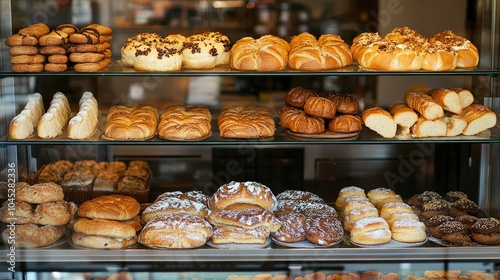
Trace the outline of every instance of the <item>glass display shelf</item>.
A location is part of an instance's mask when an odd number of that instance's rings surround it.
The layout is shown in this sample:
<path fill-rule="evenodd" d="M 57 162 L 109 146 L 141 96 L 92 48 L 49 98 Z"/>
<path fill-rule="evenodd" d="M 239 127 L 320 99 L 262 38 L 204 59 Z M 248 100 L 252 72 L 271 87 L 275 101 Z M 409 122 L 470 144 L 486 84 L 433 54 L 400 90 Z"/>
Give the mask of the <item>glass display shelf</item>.
<path fill-rule="evenodd" d="M 312 136 L 298 137 L 291 134 L 281 127 L 278 126 L 274 137 L 258 139 L 229 139 L 221 138 L 218 131 L 214 131 L 211 136 L 206 139 L 198 141 L 173 141 L 161 139 L 157 136 L 147 140 L 141 141 L 109 140 L 103 139 L 100 134 L 86 140 L 75 140 L 64 137 L 60 137 L 52 139 L 43 139 L 36 137 L 23 140 L 17 140 L 9 139 L 7 135 L 0 138 L 0 146 L 17 145 L 219 145 L 292 145 L 329 144 L 399 144 L 422 143 L 477 143 L 481 144 L 494 143 L 500 143 L 500 127 L 497 123 L 497 126 L 489 130 L 473 136 L 437 137 L 417 138 L 409 136 L 390 138 L 384 138 L 367 128 L 364 128 L 359 134 L 350 137 L 330 138 L 316 138 Z"/>
<path fill-rule="evenodd" d="M 443 71 L 439 72 L 429 71 L 380 71 L 362 70 L 359 66 L 354 64 L 333 70 L 315 71 L 302 71 L 287 69 L 280 71 L 265 72 L 257 71 L 245 71 L 233 70 L 227 65 L 220 66 L 209 69 L 183 69 L 178 71 L 158 72 L 153 72 L 135 71 L 133 67 L 126 67 L 121 65 L 119 61 L 114 61 L 107 69 L 97 72 L 77 72 L 73 70 L 58 73 L 46 72 L 37 72 L 33 73 L 27 72 L 18 72 L 4 71 L 0 72 L 0 78 L 26 76 L 51 76 L 55 75 L 68 76 L 146 76 L 239 76 L 258 76 L 262 75 L 269 76 L 342 76 L 350 76 L 354 75 L 361 76 L 438 76 L 443 75 L 476 76 L 493 76 L 495 77 L 500 75 L 500 69 L 495 69 L 484 67 L 479 67 L 471 69 L 467 68 L 458 68 L 452 71 Z"/>

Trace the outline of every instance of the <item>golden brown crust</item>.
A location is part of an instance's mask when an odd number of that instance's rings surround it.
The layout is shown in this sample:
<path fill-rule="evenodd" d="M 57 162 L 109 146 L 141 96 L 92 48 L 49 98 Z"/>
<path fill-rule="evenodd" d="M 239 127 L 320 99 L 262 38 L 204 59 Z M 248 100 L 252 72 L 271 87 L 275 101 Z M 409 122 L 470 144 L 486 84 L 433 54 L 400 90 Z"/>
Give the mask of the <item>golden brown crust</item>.
<path fill-rule="evenodd" d="M 23 28 L 17 33 L 7 38 L 5 42 L 6 46 L 34 46 L 38 44 L 38 39 L 42 36 L 50 32 L 50 30 L 48 26 L 42 23 L 36 23 Z"/>
<path fill-rule="evenodd" d="M 50 225 L 38 226 L 34 224 L 25 224 L 21 225 L 16 225 L 15 230 L 15 241 L 16 247 L 23 248 L 34 248 L 48 246 L 53 244 L 61 238 L 67 231 L 66 226 L 54 226 Z M 6 244 L 11 236 L 11 230 L 8 228 L 2 232 L 2 238 Z"/>
<path fill-rule="evenodd" d="M 280 121 L 280 125 L 285 128 L 287 128 L 296 133 L 311 134 L 319 134 L 325 132 L 325 124 L 324 119 L 317 117 L 307 115 L 304 111 L 300 110 L 288 110 L 281 115 Z"/>
<path fill-rule="evenodd" d="M 367 217 L 359 220 L 355 222 L 351 229 L 350 234 L 351 241 L 358 244 L 370 245 L 374 245 L 383 244 L 390 242 L 391 238 L 391 232 L 387 223 L 383 218 L 379 217 Z"/>
<path fill-rule="evenodd" d="M 48 72 L 63 72 L 67 70 L 68 68 L 67 64 L 61 63 L 48 63 L 44 65 L 44 70 Z"/>
<path fill-rule="evenodd" d="M 73 69 L 77 72 L 97 72 L 103 70 L 108 66 L 110 65 L 112 59 L 106 58 L 97 62 L 79 63 L 75 64 Z"/>
<path fill-rule="evenodd" d="M 405 104 L 403 103 L 394 103 L 390 108 L 389 112 L 393 117 L 394 121 L 400 126 L 404 127 L 405 128 L 409 128 L 414 125 L 418 118 L 418 116 L 416 112 Z"/>
<path fill-rule="evenodd" d="M 331 119 L 335 117 L 336 111 L 336 106 L 333 101 L 326 98 L 320 97 L 312 97 L 307 99 L 304 105 L 304 112 L 310 115 L 318 117 L 327 119 Z"/>
<path fill-rule="evenodd" d="M 319 217 L 309 218 L 307 221 L 307 232 L 306 239 L 312 243 L 324 246 L 328 246 L 339 242 L 343 239 L 344 235 L 344 230 L 340 221 L 334 216 L 323 216 Z"/>
<path fill-rule="evenodd" d="M 140 210 L 140 204 L 133 198 L 129 196 L 117 195 L 107 195 L 88 200 L 81 204 L 78 211 L 78 216 L 95 219 L 105 219 L 123 221 L 131 219 L 137 215 Z"/>
<path fill-rule="evenodd" d="M 230 53 L 230 67 L 237 70 L 254 71 L 274 71 L 283 70 L 286 68 L 288 60 L 289 44 L 281 38 L 273 35 L 266 35 L 256 39 L 249 37 L 245 37 L 235 42 Z"/>
<path fill-rule="evenodd" d="M 277 199 L 268 187 L 260 183 L 248 181 L 246 182 L 237 182 L 233 181 L 223 185 L 214 193 L 210 199 L 209 204 L 210 209 L 224 209 L 230 205 L 244 203 L 257 205 L 268 211 L 273 211 L 277 204 Z"/>
<path fill-rule="evenodd" d="M 462 112 L 462 108 L 460 98 L 457 92 L 454 91 L 450 89 L 442 88 L 438 88 L 436 89 L 432 89 L 429 93 L 432 97 L 443 109 L 456 114 L 460 114 Z"/>
<path fill-rule="evenodd" d="M 328 130 L 339 133 L 349 133 L 358 132 L 362 130 L 363 123 L 361 117 L 356 115 L 340 115 L 335 117 L 330 121 L 328 126 Z"/>
<path fill-rule="evenodd" d="M 303 108 L 307 100 L 308 99 L 312 97 L 318 97 L 318 94 L 312 90 L 301 87 L 294 87 L 287 92 L 285 96 L 285 102 L 290 105 L 297 108 Z"/>
<path fill-rule="evenodd" d="M 47 57 L 47 61 L 50 63 L 59 64 L 64 64 L 68 62 L 68 57 L 67 55 L 53 54 L 55 55 L 50 55 Z"/>
<path fill-rule="evenodd" d="M 45 61 L 45 56 L 44 56 L 40 54 L 37 54 L 33 55 L 23 55 L 11 56 L 10 61 L 11 63 L 16 64 L 35 64 L 44 63 Z"/>
<path fill-rule="evenodd" d="M 181 212 L 186 213 L 200 217 L 204 218 L 208 215 L 209 211 L 207 207 L 203 204 L 191 200 L 172 197 L 165 197 L 160 200 L 155 201 L 152 205 L 148 206 L 142 213 L 141 218 L 143 222 L 148 222 L 158 215 L 162 215 L 168 213 L 172 213 Z"/>
<path fill-rule="evenodd" d="M 197 140 L 207 138 L 211 133 L 211 123 L 212 117 L 207 106 L 179 106 L 169 106 L 163 111 L 160 117 L 160 122 L 158 128 L 158 134 L 160 138 L 171 140 Z"/>
<path fill-rule="evenodd" d="M 462 114 L 463 117 L 467 123 L 466 127 L 461 134 L 466 135 L 474 135 L 486 130 L 495 126 L 497 122 L 497 118 L 495 113 L 491 111 L 488 107 L 480 104 L 473 104 L 463 109 Z"/>
<path fill-rule="evenodd" d="M 442 107 L 430 96 L 424 93 L 411 91 L 408 91 L 405 95 L 404 99 L 407 106 L 412 109 L 416 111 L 426 119 L 431 120 L 435 120 L 444 116 L 444 112 Z"/>
<path fill-rule="evenodd" d="M 11 72 L 42 72 L 44 68 L 44 65 L 41 63 L 23 64 L 20 63 L 16 64 L 12 64 L 11 70 L 13 71 Z"/>
<path fill-rule="evenodd" d="M 305 215 L 296 212 L 292 212 L 287 214 L 278 216 L 278 218 L 282 224 L 278 231 L 272 233 L 272 237 L 279 241 L 284 242 L 297 242 L 301 241 L 306 240 L 306 234 L 307 230 L 306 225 L 306 221 L 307 219 Z"/>
<path fill-rule="evenodd" d="M 275 136 L 275 123 L 272 115 L 266 107 L 254 106 L 224 106 L 217 120 L 220 133 L 220 136 L 224 138 L 262 138 Z"/>
<path fill-rule="evenodd" d="M 142 140 L 150 138 L 155 135 L 159 116 L 157 109 L 151 106 L 141 105 L 117 105 L 110 108 L 107 118 L 107 122 L 104 131 L 104 135 L 108 138 L 116 140 Z"/>
<path fill-rule="evenodd" d="M 78 218 L 73 225 L 73 231 L 87 235 L 104 236 L 108 237 L 128 239 L 134 237 L 136 232 L 135 228 L 128 224 L 122 222 L 110 220 L 96 219 Z"/>
<path fill-rule="evenodd" d="M 16 200 L 36 204 L 61 201 L 64 199 L 64 195 L 62 187 L 52 182 L 44 183 L 40 183 L 32 185 L 25 183 L 21 182 L 16 184 Z"/>

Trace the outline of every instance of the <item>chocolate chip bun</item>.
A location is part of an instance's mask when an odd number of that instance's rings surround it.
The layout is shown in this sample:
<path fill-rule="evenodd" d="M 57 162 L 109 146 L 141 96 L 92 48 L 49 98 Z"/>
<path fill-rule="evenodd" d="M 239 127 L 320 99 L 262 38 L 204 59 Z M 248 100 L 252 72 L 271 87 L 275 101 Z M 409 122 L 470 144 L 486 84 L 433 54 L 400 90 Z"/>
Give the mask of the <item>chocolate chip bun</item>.
<path fill-rule="evenodd" d="M 229 64 L 230 39 L 227 36 L 219 32 L 206 32 L 204 33 L 195 35 L 188 37 L 184 43 L 181 51 L 182 57 L 182 67 L 193 69 L 208 69 L 220 65 Z"/>

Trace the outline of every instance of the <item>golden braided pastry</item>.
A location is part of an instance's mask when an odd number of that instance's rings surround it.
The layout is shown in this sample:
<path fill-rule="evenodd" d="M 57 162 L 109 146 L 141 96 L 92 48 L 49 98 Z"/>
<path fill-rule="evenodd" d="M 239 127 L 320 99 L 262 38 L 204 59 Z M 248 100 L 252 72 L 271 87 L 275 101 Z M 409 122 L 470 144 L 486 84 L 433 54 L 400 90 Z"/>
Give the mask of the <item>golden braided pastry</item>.
<path fill-rule="evenodd" d="M 170 140 L 201 140 L 211 135 L 211 123 L 212 117 L 207 107 L 203 106 L 183 106 L 177 105 L 175 106 L 170 106 L 165 109 L 161 115 L 158 130 L 158 134 L 160 138 Z"/>
<path fill-rule="evenodd" d="M 237 41 L 232 48 L 230 55 L 230 67 L 237 70 L 256 71 L 276 71 L 285 69 L 288 61 L 289 44 L 281 38 L 273 35 L 266 35 L 256 39 L 249 37 L 245 37 Z"/>
<path fill-rule="evenodd" d="M 291 69 L 304 70 L 323 70 L 341 68 L 352 63 L 352 56 L 348 46 L 339 36 L 331 34 L 324 34 L 317 40 L 311 33 L 304 32 L 292 38 L 290 42 L 290 49 L 288 61 L 288 65 Z"/>
<path fill-rule="evenodd" d="M 251 138 L 270 137 L 274 136 L 275 130 L 275 125 L 273 117 L 267 108 L 255 106 L 224 106 L 218 118 L 218 124 L 220 132 L 220 136 L 224 138 Z"/>
<path fill-rule="evenodd" d="M 143 105 L 118 105 L 111 107 L 108 114 L 104 134 L 105 137 L 113 140 L 144 140 L 152 137 L 155 135 L 159 116 L 157 109 L 151 106 Z"/>

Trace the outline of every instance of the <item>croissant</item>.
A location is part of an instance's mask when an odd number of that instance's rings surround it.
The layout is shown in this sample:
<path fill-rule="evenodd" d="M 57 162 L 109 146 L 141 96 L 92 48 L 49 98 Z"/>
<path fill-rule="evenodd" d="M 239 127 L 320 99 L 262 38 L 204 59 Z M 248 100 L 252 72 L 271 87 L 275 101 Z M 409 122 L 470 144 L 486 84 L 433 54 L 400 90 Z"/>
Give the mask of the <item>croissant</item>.
<path fill-rule="evenodd" d="M 111 107 L 108 113 L 106 127 L 105 125 L 104 137 L 113 140 L 143 140 L 151 138 L 155 135 L 159 116 L 157 109 L 151 106 L 141 105 L 118 105 Z"/>
<path fill-rule="evenodd" d="M 275 130 L 275 123 L 272 115 L 267 108 L 255 106 L 224 106 L 219 116 L 218 121 L 220 136 L 224 138 L 251 138 L 270 137 L 274 136 Z"/>
<path fill-rule="evenodd" d="M 182 106 L 178 105 L 176 106 L 170 106 L 165 109 L 161 115 L 158 130 L 159 137 L 163 139 L 174 140 L 201 140 L 211 135 L 211 115 L 207 107 L 203 106 Z"/>
<path fill-rule="evenodd" d="M 352 56 L 348 46 L 339 36 L 331 34 L 324 34 L 317 40 L 312 34 L 305 32 L 295 36 L 294 36 L 290 42 L 290 49 L 288 61 L 288 65 L 291 69 L 304 70 L 323 70 L 339 68 L 351 64 L 352 60 Z"/>
<path fill-rule="evenodd" d="M 230 67 L 237 70 L 256 71 L 274 71 L 283 70 L 286 68 L 288 60 L 289 43 L 279 37 L 271 35 L 266 35 L 256 39 L 249 37 L 245 37 L 235 42 L 230 54 Z"/>

